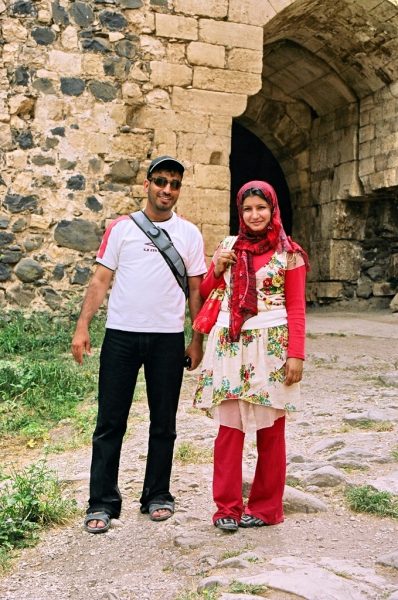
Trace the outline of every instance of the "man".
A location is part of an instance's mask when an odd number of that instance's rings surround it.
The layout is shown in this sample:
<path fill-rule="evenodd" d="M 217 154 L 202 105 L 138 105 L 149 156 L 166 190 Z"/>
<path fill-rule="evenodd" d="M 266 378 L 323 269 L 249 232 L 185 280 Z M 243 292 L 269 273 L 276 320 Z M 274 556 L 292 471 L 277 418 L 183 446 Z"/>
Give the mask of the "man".
<path fill-rule="evenodd" d="M 97 255 L 98 264 L 85 295 L 72 343 L 72 353 L 77 363 L 82 364 L 84 354 L 90 354 L 89 324 L 104 300 L 114 275 L 115 279 L 109 298 L 105 336 L 101 351 L 99 377 L 99 405 L 97 423 L 93 436 L 93 449 L 91 469 L 89 505 L 84 525 L 89 533 L 100 533 L 108 530 L 112 518 L 118 518 L 121 510 L 121 496 L 118 486 L 118 472 L 121 448 L 139 369 L 144 366 L 150 418 L 148 450 L 145 477 L 140 501 L 142 513 L 148 513 L 153 521 L 163 521 L 174 513 L 174 499 L 169 490 L 174 444 L 176 436 L 176 415 L 184 365 L 184 355 L 190 358 L 189 370 L 195 369 L 201 361 L 203 336 L 193 331 L 191 341 L 184 352 L 184 337 L 185 295 L 162 255 L 146 235 L 129 216 L 124 216 L 111 223 L 105 233 Z M 147 217 L 167 232 L 184 261 L 188 275 L 190 316 L 193 321 L 202 303 L 198 287 L 206 270 L 202 237 L 196 226 L 178 216 L 173 210 L 179 196 L 185 166 L 171 156 L 161 156 L 151 161 L 144 184 L 147 200 L 144 212 Z"/>

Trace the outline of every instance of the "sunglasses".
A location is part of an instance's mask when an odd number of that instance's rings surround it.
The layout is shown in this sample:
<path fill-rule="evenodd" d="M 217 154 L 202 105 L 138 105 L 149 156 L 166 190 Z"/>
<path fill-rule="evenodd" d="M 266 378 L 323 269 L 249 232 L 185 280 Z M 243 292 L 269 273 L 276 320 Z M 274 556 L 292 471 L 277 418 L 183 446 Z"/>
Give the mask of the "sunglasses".
<path fill-rule="evenodd" d="M 175 179 L 170 180 L 165 177 L 164 177 L 158 176 L 160 177 L 154 177 L 149 179 L 150 182 L 152 182 L 158 187 L 162 189 L 166 188 L 169 183 L 172 190 L 179 190 L 182 184 L 183 183 L 179 180 Z"/>

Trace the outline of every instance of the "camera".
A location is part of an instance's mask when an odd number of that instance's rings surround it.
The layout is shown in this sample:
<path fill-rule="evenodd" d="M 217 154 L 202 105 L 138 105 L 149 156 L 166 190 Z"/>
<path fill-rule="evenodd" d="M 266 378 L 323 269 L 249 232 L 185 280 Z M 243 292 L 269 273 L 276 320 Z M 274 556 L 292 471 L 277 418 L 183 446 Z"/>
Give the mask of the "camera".
<path fill-rule="evenodd" d="M 191 358 L 189 356 L 185 356 L 184 359 L 184 367 L 186 368 L 190 368 L 192 363 Z"/>

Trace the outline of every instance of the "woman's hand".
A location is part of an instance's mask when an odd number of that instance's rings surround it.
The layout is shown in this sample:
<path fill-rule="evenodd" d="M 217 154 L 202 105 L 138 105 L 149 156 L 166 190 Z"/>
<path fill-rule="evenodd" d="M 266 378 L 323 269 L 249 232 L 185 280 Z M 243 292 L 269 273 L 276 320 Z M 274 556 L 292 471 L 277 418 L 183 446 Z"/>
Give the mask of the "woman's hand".
<path fill-rule="evenodd" d="M 232 250 L 222 250 L 218 256 L 215 263 L 214 272 L 215 277 L 218 278 L 233 264 L 236 262 L 237 258 L 235 252 Z"/>
<path fill-rule="evenodd" d="M 303 366 L 303 360 L 298 358 L 291 357 L 286 360 L 285 371 L 285 382 L 284 380 L 285 385 L 289 386 L 295 383 L 297 383 L 302 380 Z"/>

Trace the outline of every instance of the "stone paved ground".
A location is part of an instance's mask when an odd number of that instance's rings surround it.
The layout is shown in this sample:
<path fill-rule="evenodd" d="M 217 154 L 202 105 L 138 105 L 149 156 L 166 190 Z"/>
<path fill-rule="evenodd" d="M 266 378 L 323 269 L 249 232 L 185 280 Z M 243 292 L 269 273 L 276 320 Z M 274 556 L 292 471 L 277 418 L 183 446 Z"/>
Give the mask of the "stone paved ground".
<path fill-rule="evenodd" d="M 309 311 L 307 357 L 303 387 L 305 411 L 288 425 L 288 483 L 285 496 L 286 520 L 282 525 L 227 534 L 212 527 L 211 464 L 174 465 L 172 489 L 178 500 L 175 517 L 163 523 L 152 523 L 138 511 L 138 500 L 144 467 L 147 427 L 145 402 L 136 402 L 129 435 L 125 442 L 121 465 L 121 488 L 124 499 L 123 515 L 106 535 L 91 536 L 82 530 L 80 517 L 67 527 L 54 529 L 45 534 L 40 545 L 22 553 L 12 572 L 0 580 L 0 599 L 6 600 L 191 600 L 189 593 L 218 582 L 221 600 L 254 600 L 259 596 L 248 593 L 231 593 L 231 581 L 238 580 L 243 584 L 269 586 L 260 596 L 273 600 L 301 598 L 320 600 L 398 599 L 398 520 L 352 513 L 343 498 L 346 484 L 370 484 L 398 493 L 398 375 L 398 315 L 386 312 L 354 314 Z M 211 449 L 215 431 L 211 421 L 191 410 L 191 399 L 196 379 L 194 374 L 186 374 L 179 413 L 178 444 L 190 442 L 204 451 Z M 87 493 L 90 448 L 84 448 L 76 452 L 51 456 L 49 460 L 83 509 Z M 255 451 L 249 438 L 246 445 L 245 470 L 249 479 L 255 465 Z M 366 430 L 357 426 L 362 420 L 369 426 Z"/>

